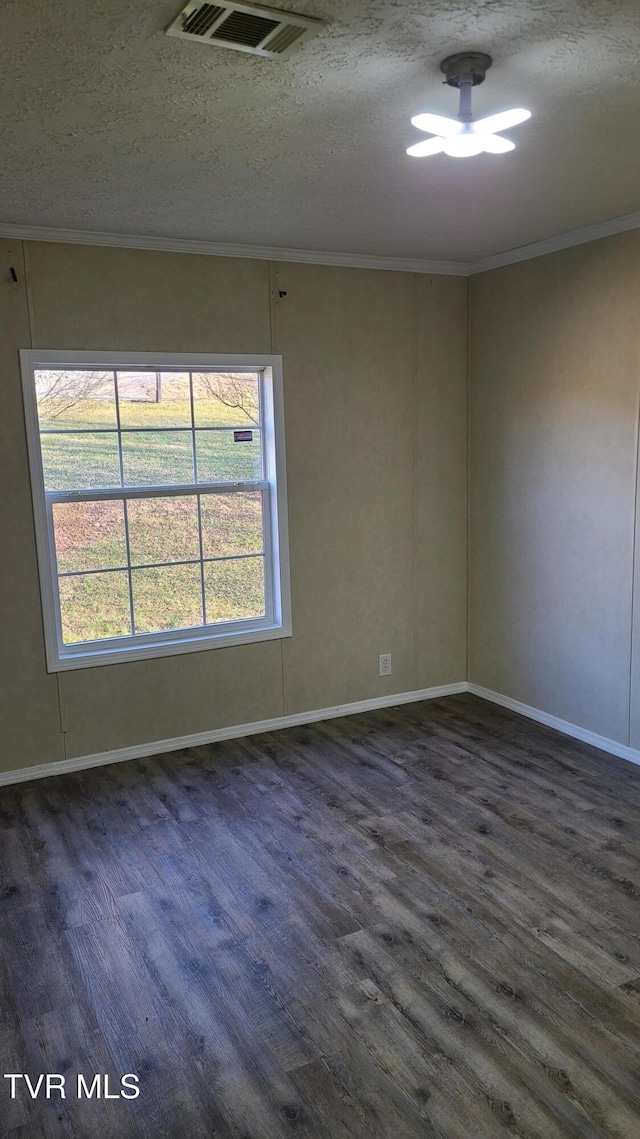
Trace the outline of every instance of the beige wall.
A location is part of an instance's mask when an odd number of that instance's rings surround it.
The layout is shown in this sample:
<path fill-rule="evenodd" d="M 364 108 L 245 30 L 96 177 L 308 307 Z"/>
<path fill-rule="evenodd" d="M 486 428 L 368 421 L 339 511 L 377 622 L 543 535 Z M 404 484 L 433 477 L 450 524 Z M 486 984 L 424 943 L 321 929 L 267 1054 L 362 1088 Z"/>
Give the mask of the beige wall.
<path fill-rule="evenodd" d="M 0 358 L 4 396 L 0 430 L 3 637 L 0 646 L 1 770 L 14 768 L 462 680 L 466 677 L 467 585 L 467 281 L 455 278 L 69 245 L 0 241 L 3 265 L 17 267 L 18 285 L 1 273 Z M 18 347 L 283 353 L 284 363 L 294 635 L 292 639 L 58 674 L 46 674 L 17 354 Z M 621 742 L 640 748 L 640 583 L 640 549 L 635 551 L 640 342 L 640 232 L 633 232 L 479 275 L 469 281 L 470 383 L 470 549 L 469 680 Z M 378 678 L 378 654 L 393 653 L 393 677 Z"/>
<path fill-rule="evenodd" d="M 636 231 L 472 277 L 470 286 L 471 391 L 470 396 L 470 680 L 617 741 L 640 747 L 640 700 L 630 701 L 631 629 L 639 394 L 640 232 Z M 637 658 L 633 670 L 635 690 L 640 680 Z"/>
<path fill-rule="evenodd" d="M 14 768 L 465 679 L 466 623 L 466 280 L 395 273 L 58 244 L 24 243 L 30 290 L 25 291 L 21 243 L 0 243 L 4 266 L 18 263 L 19 285 L 4 284 L 0 353 L 5 397 L 0 431 L 3 498 L 5 638 L 0 657 L 4 725 L 1 769 Z M 51 349 L 276 352 L 284 356 L 286 426 L 294 634 L 292 639 L 46 675 L 16 349 L 31 346 Z M 393 652 L 393 677 L 378 678 L 378 654 Z"/>
<path fill-rule="evenodd" d="M 46 672 L 43 634 L 18 356 L 17 348 L 30 346 L 29 316 L 24 284 L 25 280 L 22 244 L 3 241 L 0 246 L 2 268 L 0 272 L 0 360 L 3 412 L 0 416 L 0 523 L 0 570 L 2 581 L 0 592 L 0 759 L 1 769 L 12 769 L 31 764 L 64 758 L 56 678 Z M 9 266 L 15 267 L 19 284 L 11 284 Z"/>

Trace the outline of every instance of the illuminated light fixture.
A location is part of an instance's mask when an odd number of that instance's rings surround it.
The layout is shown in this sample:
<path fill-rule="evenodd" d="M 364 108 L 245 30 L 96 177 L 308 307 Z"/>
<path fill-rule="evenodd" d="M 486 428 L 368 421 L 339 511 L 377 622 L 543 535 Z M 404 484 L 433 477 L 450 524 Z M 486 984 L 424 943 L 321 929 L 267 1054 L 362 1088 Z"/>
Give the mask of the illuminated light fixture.
<path fill-rule="evenodd" d="M 484 152 L 499 154 L 515 149 L 514 144 L 499 133 L 530 119 L 531 112 L 522 108 L 517 108 L 492 115 L 474 122 L 472 118 L 471 101 L 472 87 L 482 83 L 492 62 L 490 55 L 477 52 L 467 52 L 447 57 L 440 66 L 448 85 L 458 88 L 460 93 L 458 119 L 423 112 L 410 120 L 415 127 L 435 136 L 407 148 L 407 154 L 413 157 L 424 157 L 444 152 L 451 157 L 468 157 Z"/>

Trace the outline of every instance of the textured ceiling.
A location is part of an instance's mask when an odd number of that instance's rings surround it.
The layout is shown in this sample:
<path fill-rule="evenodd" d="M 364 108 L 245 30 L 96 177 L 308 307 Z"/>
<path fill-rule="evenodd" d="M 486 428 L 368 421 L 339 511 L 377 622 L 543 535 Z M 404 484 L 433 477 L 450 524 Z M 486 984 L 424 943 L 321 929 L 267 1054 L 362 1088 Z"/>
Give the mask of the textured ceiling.
<path fill-rule="evenodd" d="M 163 29 L 181 8 L 180 0 L 30 0 L 4 0 L 0 54 L 0 143 L 3 155 L 0 218 L 4 222 L 403 257 L 465 260 L 485 256 L 640 209 L 640 153 L 637 128 L 640 93 L 640 1 L 632 0 L 281 0 L 277 6 L 326 19 L 329 27 L 288 60 L 272 61 L 164 36 Z M 519 105 L 532 109 L 533 119 L 511 132 L 518 149 L 502 157 L 408 159 L 403 150 L 421 136 L 409 123 L 411 115 L 424 110 L 456 114 L 457 93 L 442 85 L 438 65 L 444 55 L 469 47 L 490 52 L 495 60 L 485 85 L 473 91 L 477 116 Z"/>

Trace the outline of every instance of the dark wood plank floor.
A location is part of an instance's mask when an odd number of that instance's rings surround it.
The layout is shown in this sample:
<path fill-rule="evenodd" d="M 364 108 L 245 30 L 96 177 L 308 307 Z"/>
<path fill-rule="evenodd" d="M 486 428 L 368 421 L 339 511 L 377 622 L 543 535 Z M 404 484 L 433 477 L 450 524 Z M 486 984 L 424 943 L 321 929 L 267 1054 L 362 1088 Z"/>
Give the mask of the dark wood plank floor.
<path fill-rule="evenodd" d="M 367 714 L 7 788 L 1 794 L 0 1004 L 2 1073 L 62 1073 L 68 1098 L 32 1099 L 24 1088 L 10 1101 L 8 1080 L 0 1090 L 3 1134 L 18 1139 L 40 1136 L 250 1139 L 472 1139 L 513 1136 L 523 1139 L 638 1139 L 640 1130 L 640 770 L 468 695 Z M 112 1092 L 124 1072 L 140 1076 L 139 1099 L 76 1100 L 76 1074 L 109 1073 Z"/>

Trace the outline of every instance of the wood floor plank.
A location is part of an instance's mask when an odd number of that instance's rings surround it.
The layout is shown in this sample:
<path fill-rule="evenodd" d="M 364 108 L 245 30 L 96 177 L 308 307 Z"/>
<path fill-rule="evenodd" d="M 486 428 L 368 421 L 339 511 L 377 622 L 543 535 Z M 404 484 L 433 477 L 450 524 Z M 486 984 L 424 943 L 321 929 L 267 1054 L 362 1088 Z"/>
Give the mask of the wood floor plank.
<path fill-rule="evenodd" d="M 369 1139 L 373 1135 L 389 1135 L 396 1139 L 421 1139 L 425 1134 L 425 1121 L 422 1115 L 373 1060 L 355 1036 L 343 1052 L 337 1052 L 296 1070 L 292 1078 L 302 1097 L 313 1104 L 318 1122 L 317 1139 Z"/>
<path fill-rule="evenodd" d="M 0 1055 L 6 1072 L 60 1070 L 72 1084 L 78 1073 L 138 1074 L 139 1098 L 96 1102 L 3 1097 L 1 1132 L 12 1139 L 177 1139 L 502 1139 L 640 1139 L 640 769 L 466 694 L 224 742 L 4 789 L 0 798 Z"/>
<path fill-rule="evenodd" d="M 92 1084 L 95 1072 L 106 1073 L 113 1072 L 113 1063 L 93 1017 L 90 1023 L 87 1019 L 87 1010 L 76 1003 L 68 1003 L 62 1017 L 59 1012 L 51 1012 L 35 1017 L 22 1025 L 28 1056 L 25 1071 L 58 1073 L 65 1078 L 65 1099 L 56 1098 L 53 1111 L 40 1113 L 44 1134 L 54 1136 L 64 1133 L 82 1139 L 86 1104 L 77 1098 L 78 1074 L 88 1077 L 88 1087 Z M 92 1101 L 92 1112 L 95 1118 L 94 1125 L 106 1139 L 118 1139 L 121 1134 L 131 1130 L 134 1125 L 132 1107 L 129 1100 L 96 1100 Z"/>

